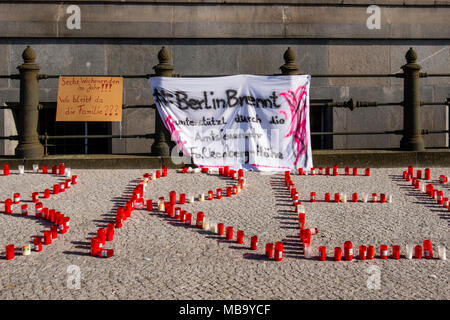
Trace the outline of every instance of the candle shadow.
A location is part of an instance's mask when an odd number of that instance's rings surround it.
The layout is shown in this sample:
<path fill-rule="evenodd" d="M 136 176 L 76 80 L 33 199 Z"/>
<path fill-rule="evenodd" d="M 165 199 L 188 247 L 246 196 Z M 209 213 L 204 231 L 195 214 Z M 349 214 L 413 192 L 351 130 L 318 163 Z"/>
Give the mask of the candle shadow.
<path fill-rule="evenodd" d="M 64 254 L 70 255 L 87 256 L 91 256 L 90 252 L 73 251 L 63 251 Z M 86 248 L 90 249 L 89 247 Z"/>
<path fill-rule="evenodd" d="M 268 259 L 264 254 L 252 253 L 244 253 L 243 256 L 244 259 L 252 260 L 263 261 L 261 260 L 270 261 L 270 260 L 275 261 L 272 259 Z"/>

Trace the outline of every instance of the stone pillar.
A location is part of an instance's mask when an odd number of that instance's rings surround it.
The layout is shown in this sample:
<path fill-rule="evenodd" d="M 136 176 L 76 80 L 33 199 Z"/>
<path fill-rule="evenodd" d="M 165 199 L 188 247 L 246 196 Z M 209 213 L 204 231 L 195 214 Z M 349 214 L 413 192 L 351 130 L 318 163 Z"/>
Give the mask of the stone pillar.
<path fill-rule="evenodd" d="M 24 63 L 17 67 L 20 73 L 20 99 L 18 131 L 19 135 L 19 143 L 15 150 L 15 155 L 20 158 L 41 158 L 44 154 L 44 149 L 38 138 L 38 131 L 37 133 L 38 121 L 39 91 L 38 75 L 40 68 L 35 62 L 36 57 L 36 53 L 31 47 L 27 46 L 22 55 Z"/>
<path fill-rule="evenodd" d="M 411 47 L 406 54 L 407 63 L 402 68 L 404 72 L 403 76 L 404 80 L 404 90 L 403 111 L 404 115 L 403 137 L 400 142 L 400 149 L 407 151 L 421 151 L 425 150 L 423 138 L 421 134 L 420 111 L 420 76 L 419 71 L 422 67 L 416 63 L 417 59 L 416 53 Z"/>
<path fill-rule="evenodd" d="M 155 111 L 155 140 L 152 146 L 151 151 L 152 155 L 157 156 L 169 157 L 171 153 L 171 150 L 175 144 L 171 141 L 171 137 L 170 133 L 166 128 L 157 109 Z M 166 48 L 162 47 L 158 54 L 159 63 L 153 67 L 157 76 L 172 77 L 172 74 L 175 67 L 169 63 L 170 59 L 170 54 Z"/>

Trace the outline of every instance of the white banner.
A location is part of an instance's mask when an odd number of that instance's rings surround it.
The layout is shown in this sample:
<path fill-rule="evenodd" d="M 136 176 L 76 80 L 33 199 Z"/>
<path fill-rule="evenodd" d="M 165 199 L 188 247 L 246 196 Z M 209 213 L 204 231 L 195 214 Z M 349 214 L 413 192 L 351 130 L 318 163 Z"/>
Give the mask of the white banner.
<path fill-rule="evenodd" d="M 191 157 L 196 165 L 213 169 L 223 166 L 258 171 L 281 171 L 302 168 L 310 169 L 313 165 L 310 138 L 309 108 L 310 75 L 288 76 L 269 76 L 237 75 L 233 76 L 208 78 L 186 78 L 154 77 L 150 79 L 155 103 L 163 121 L 180 150 L 186 156 Z"/>

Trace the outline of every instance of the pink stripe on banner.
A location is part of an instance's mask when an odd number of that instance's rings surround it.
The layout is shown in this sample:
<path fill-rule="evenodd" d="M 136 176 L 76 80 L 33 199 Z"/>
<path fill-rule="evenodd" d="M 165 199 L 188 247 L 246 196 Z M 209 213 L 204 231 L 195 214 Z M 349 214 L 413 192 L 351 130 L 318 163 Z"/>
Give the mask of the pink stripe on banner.
<path fill-rule="evenodd" d="M 291 169 L 290 167 L 280 166 L 269 166 L 265 165 L 251 164 L 253 166 L 258 167 L 273 168 Z"/>

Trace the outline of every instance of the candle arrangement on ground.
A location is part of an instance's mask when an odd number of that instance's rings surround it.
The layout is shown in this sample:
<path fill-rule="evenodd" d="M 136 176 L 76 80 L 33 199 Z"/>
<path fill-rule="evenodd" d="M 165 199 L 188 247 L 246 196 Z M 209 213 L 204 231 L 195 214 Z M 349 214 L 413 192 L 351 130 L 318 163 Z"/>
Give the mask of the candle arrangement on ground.
<path fill-rule="evenodd" d="M 37 252 L 42 251 L 42 245 L 50 245 L 54 240 L 58 238 L 58 234 L 65 234 L 69 229 L 70 217 L 66 216 L 59 211 L 45 207 L 39 197 L 39 192 L 32 192 L 31 198 L 34 205 L 34 214 L 35 218 L 47 221 L 52 224 L 49 230 L 44 231 L 42 236 L 37 236 L 33 238 L 33 244 L 27 244 L 22 246 L 22 255 L 26 256 L 30 255 L 32 251 Z M 14 214 L 14 205 L 20 205 L 20 212 L 21 216 L 26 217 L 30 215 L 28 204 L 20 204 L 24 200 L 19 193 L 13 193 L 13 200 L 9 198 L 5 200 L 4 205 L 5 208 L 4 213 L 8 215 Z M 70 168 L 66 168 L 64 163 L 60 163 L 58 174 L 55 170 L 51 171 L 53 175 L 59 177 L 66 177 L 62 191 L 70 189 L 72 185 L 77 184 L 77 176 L 70 173 Z M 6 260 L 12 260 L 15 256 L 15 244 L 8 244 L 6 247 Z M 9 176 L 11 172 L 8 164 L 3 164 L 3 176 Z M 21 175 L 25 174 L 24 165 L 19 165 L 17 174 Z M 44 189 L 44 199 L 50 198 L 50 189 Z M 33 164 L 33 174 L 39 173 L 39 165 Z M 41 174 L 49 174 L 47 165 L 43 165 Z M 60 192 L 53 192 L 54 196 Z M 58 191 L 60 185 L 58 185 Z"/>

